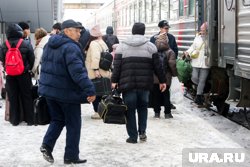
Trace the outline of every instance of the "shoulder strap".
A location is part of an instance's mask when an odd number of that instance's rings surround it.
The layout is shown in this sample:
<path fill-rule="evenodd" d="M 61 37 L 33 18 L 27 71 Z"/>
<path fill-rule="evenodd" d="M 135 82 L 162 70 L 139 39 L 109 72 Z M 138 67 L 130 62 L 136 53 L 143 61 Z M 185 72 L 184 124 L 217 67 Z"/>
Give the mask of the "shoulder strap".
<path fill-rule="evenodd" d="M 18 49 L 23 41 L 22 37 L 21 40 L 20 38 L 17 44 L 16 47 Z"/>
<path fill-rule="evenodd" d="M 23 41 L 22 37 L 21 40 L 20 38 L 17 44 L 16 47 L 18 49 Z M 10 44 L 8 40 L 6 40 L 6 45 L 8 48 L 9 50 L 11 48 Z"/>
<path fill-rule="evenodd" d="M 200 47 L 199 46 L 198 51 L 200 51 L 205 42 L 205 40 Z"/>
<path fill-rule="evenodd" d="M 6 40 L 6 45 L 9 50 L 11 48 L 10 44 L 8 40 Z"/>

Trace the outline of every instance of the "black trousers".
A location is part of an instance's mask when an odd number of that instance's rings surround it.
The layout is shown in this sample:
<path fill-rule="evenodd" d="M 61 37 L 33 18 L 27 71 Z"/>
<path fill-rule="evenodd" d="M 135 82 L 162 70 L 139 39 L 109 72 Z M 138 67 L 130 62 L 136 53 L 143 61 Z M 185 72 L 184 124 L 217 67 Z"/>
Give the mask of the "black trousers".
<path fill-rule="evenodd" d="M 159 84 L 154 84 L 153 90 L 151 91 L 152 101 L 153 99 L 152 104 L 152 106 L 154 110 L 155 113 L 160 113 L 161 109 L 161 106 L 164 106 L 164 113 L 167 114 L 171 113 L 171 109 L 170 94 L 169 88 L 168 88 L 163 92 L 162 93 L 159 89 Z"/>
<path fill-rule="evenodd" d="M 21 118 L 22 116 L 21 112 L 23 111 L 23 121 L 24 120 L 29 124 L 33 124 L 33 102 L 31 88 L 32 88 L 32 84 L 31 77 L 29 73 L 23 73 L 22 75 L 16 76 L 11 76 L 7 75 L 6 78 L 6 88 L 10 104 L 10 122 L 14 125 L 18 125 L 22 120 Z"/>

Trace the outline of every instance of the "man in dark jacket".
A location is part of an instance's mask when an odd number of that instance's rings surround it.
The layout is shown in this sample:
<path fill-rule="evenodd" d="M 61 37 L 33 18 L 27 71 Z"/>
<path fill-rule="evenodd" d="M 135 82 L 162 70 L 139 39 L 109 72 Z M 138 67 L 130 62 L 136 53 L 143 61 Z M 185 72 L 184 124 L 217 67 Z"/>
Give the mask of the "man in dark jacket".
<path fill-rule="evenodd" d="M 114 61 L 114 68 L 113 73 L 111 79 L 113 89 L 117 86 L 122 93 L 125 103 L 128 107 L 127 115 L 127 122 L 126 127 L 129 137 L 125 142 L 132 143 L 137 143 L 138 134 L 139 132 L 139 139 L 142 141 L 146 141 L 147 113 L 149 91 L 153 86 L 153 75 L 154 70 L 159 79 L 160 87 L 159 89 L 163 92 L 166 89 L 165 78 L 163 71 L 162 66 L 159 66 L 160 61 L 157 53 L 157 49 L 155 45 L 148 41 L 144 35 L 145 33 L 145 24 L 141 23 L 135 23 L 132 29 L 132 33 L 133 35 L 129 37 L 117 47 L 116 54 Z M 139 126 L 137 131 L 136 119 L 135 115 L 136 109 L 138 114 L 138 124 Z"/>
<path fill-rule="evenodd" d="M 175 38 L 172 34 L 168 33 L 170 27 L 169 24 L 166 20 L 161 20 L 158 24 L 159 29 L 160 27 L 160 32 L 150 38 L 150 42 L 155 43 L 155 41 L 158 36 L 158 35 L 163 34 L 167 34 L 169 42 L 168 40 L 168 43 L 170 47 L 175 53 L 176 59 L 178 56 L 178 48 Z"/>
<path fill-rule="evenodd" d="M 109 49 L 110 54 L 113 50 L 113 47 L 111 47 L 115 44 L 118 44 L 119 42 L 119 41 L 116 35 L 113 35 L 113 28 L 112 26 L 108 26 L 106 29 L 106 35 L 103 36 L 103 40 L 107 45 Z"/>
<path fill-rule="evenodd" d="M 80 45 L 78 41 L 80 37 L 80 33 L 82 26 L 72 20 L 67 20 L 62 23 L 63 34 L 60 34 L 51 36 L 46 46 L 45 46 L 42 58 L 41 73 L 39 83 L 38 93 L 46 98 L 51 118 L 51 121 L 47 131 L 44 137 L 42 145 L 40 149 L 45 159 L 49 162 L 53 163 L 54 161 L 52 154 L 53 148 L 65 125 L 67 130 L 66 137 L 66 144 L 64 158 L 64 164 L 72 164 L 84 163 L 88 160 L 83 159 L 79 159 L 79 147 L 81 128 L 81 103 L 93 102 L 95 99 L 95 90 L 93 85 L 88 76 L 85 66 Z"/>
<path fill-rule="evenodd" d="M 19 48 L 20 52 L 21 52 L 22 58 L 24 65 L 24 70 L 22 74 L 13 76 L 9 75 L 6 76 L 6 88 L 10 104 L 10 123 L 15 126 L 19 124 L 21 120 L 21 109 L 20 111 L 21 106 L 23 106 L 23 111 L 24 119 L 27 123 L 29 125 L 33 125 L 33 104 L 31 88 L 32 86 L 30 71 L 33 67 L 35 57 L 34 56 L 34 52 L 31 43 L 27 40 L 23 40 Z M 16 46 L 18 42 L 23 36 L 23 31 L 21 27 L 17 24 L 10 24 L 7 29 L 6 35 L 11 47 L 16 47 Z M 3 43 L 1 57 L 0 59 L 3 63 L 3 67 L 5 67 L 5 64 L 6 54 L 8 50 L 6 43 Z M 21 96 L 21 101 L 20 101 L 22 105 L 20 106 L 19 99 Z"/>

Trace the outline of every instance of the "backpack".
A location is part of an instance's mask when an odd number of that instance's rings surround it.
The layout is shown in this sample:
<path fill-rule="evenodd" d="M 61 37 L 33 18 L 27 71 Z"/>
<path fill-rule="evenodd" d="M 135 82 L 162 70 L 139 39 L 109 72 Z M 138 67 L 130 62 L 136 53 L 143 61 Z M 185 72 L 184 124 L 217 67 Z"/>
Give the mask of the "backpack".
<path fill-rule="evenodd" d="M 102 53 L 101 51 L 101 55 L 99 64 L 99 68 L 103 69 L 103 70 L 107 71 L 112 68 L 111 67 L 112 64 L 113 58 L 112 54 L 107 51 L 103 51 Z"/>
<path fill-rule="evenodd" d="M 20 39 L 17 44 L 15 48 L 11 48 L 10 44 L 8 40 L 6 40 L 6 45 L 8 49 L 7 53 L 6 54 L 5 61 L 5 65 L 6 73 L 11 76 L 15 76 L 20 75 L 23 73 L 24 69 L 24 65 L 21 53 L 19 49 L 20 46 L 23 40 L 24 39 Z"/>

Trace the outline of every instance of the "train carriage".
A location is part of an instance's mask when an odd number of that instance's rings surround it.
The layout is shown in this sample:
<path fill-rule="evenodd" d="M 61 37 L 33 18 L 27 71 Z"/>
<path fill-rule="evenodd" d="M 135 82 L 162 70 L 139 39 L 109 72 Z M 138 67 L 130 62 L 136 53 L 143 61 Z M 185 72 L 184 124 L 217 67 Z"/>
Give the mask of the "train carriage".
<path fill-rule="evenodd" d="M 228 102 L 231 100 L 230 104 L 236 105 L 245 109 L 250 107 L 250 90 L 247 85 L 250 85 L 250 26 L 250 0 L 223 0 L 219 1 L 209 0 L 113 0 L 96 12 L 94 21 L 102 26 L 103 33 L 108 25 L 113 25 L 116 34 L 122 42 L 131 32 L 132 25 L 136 22 L 144 22 L 146 25 L 146 32 L 145 36 L 149 37 L 155 34 L 160 30 L 157 27 L 159 20 L 165 19 L 169 21 L 171 26 L 170 31 L 176 38 L 179 50 L 179 55 L 182 55 L 183 51 L 187 50 L 192 43 L 195 36 L 199 30 L 200 25 L 204 22 L 208 22 L 209 27 L 208 30 L 206 51 L 211 69 L 210 76 L 207 83 L 211 85 L 209 91 L 210 99 L 217 108 L 217 110 L 223 114 L 227 113 L 229 108 Z M 92 24 L 93 26 L 93 17 L 92 19 Z"/>

